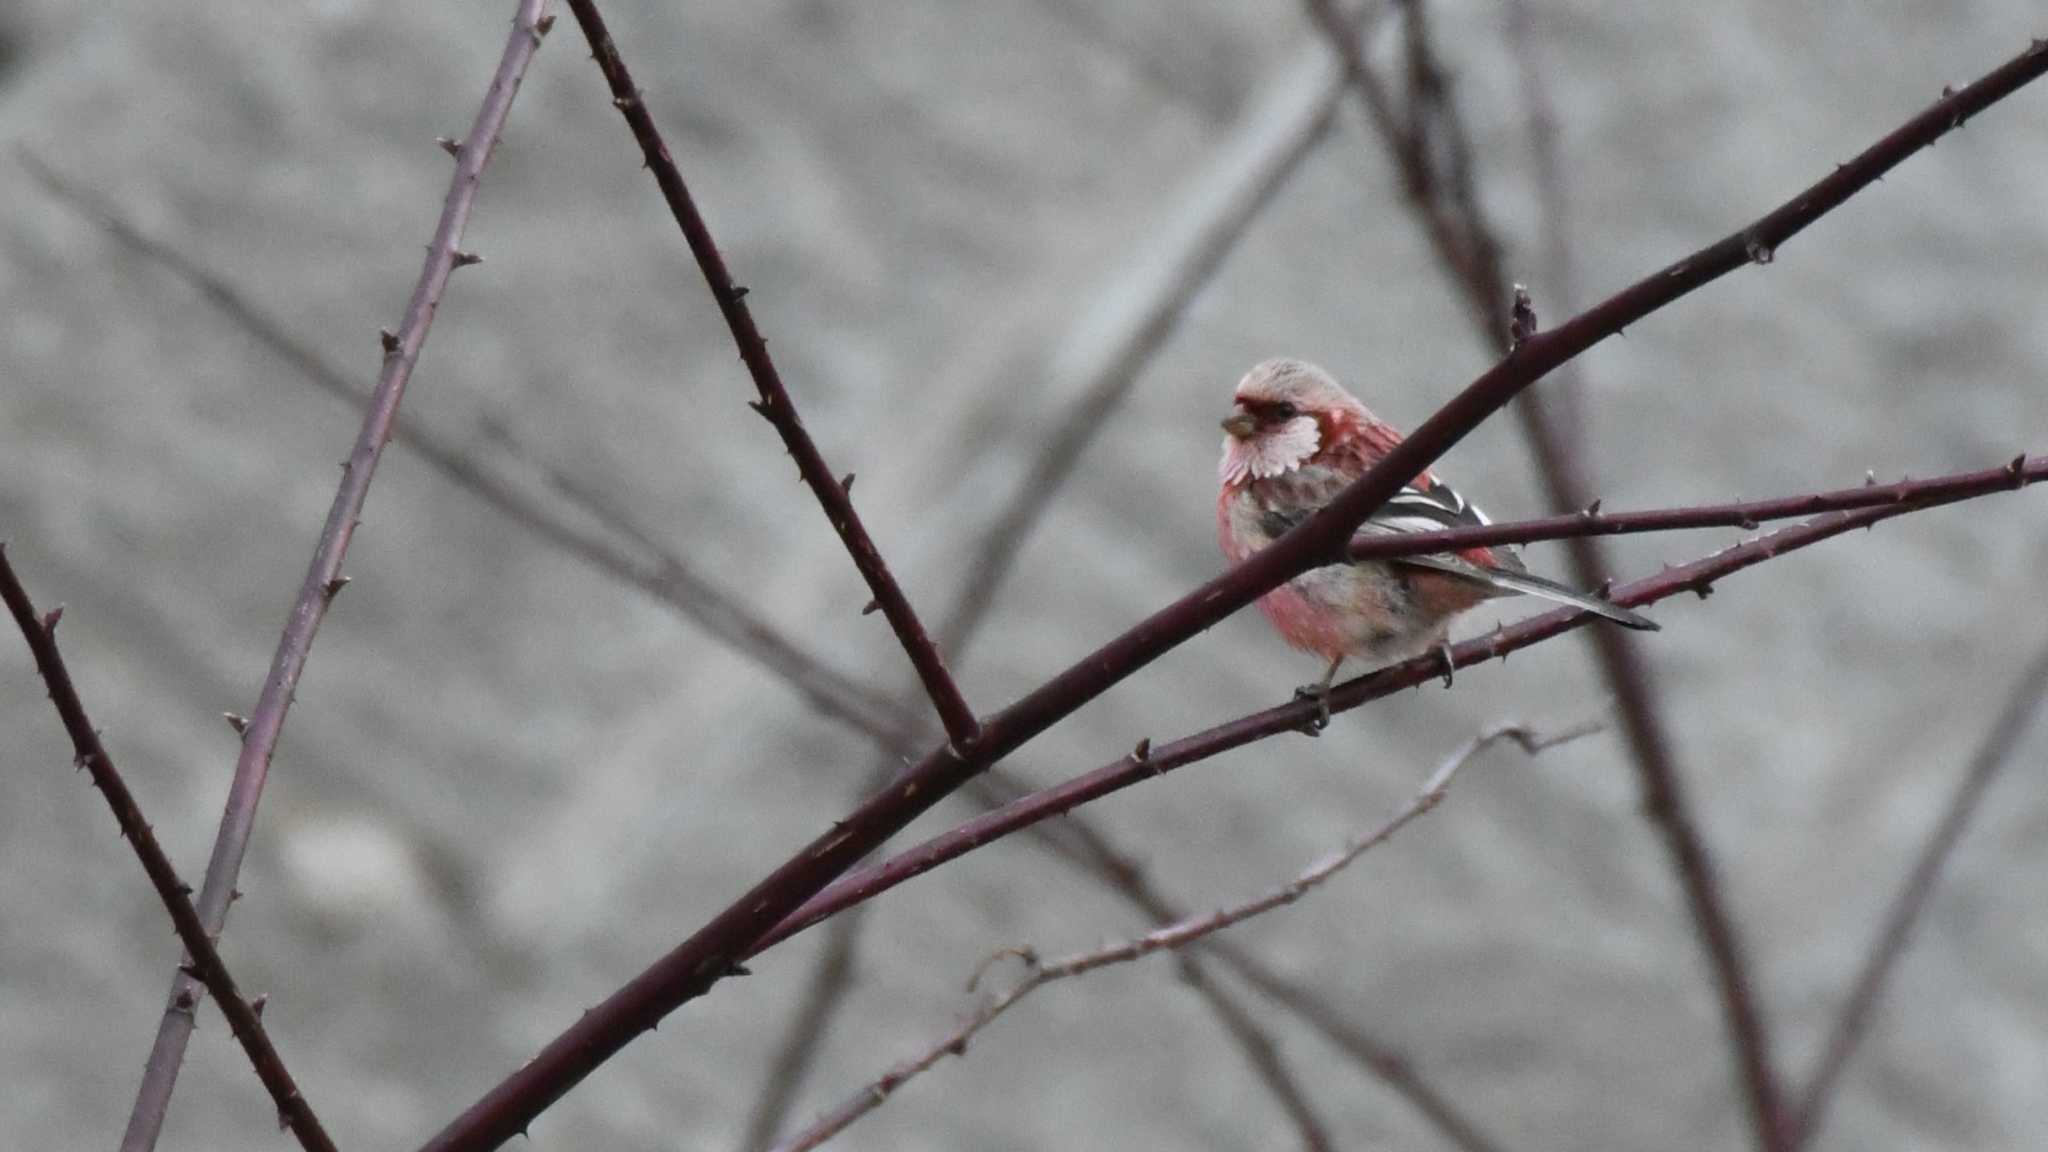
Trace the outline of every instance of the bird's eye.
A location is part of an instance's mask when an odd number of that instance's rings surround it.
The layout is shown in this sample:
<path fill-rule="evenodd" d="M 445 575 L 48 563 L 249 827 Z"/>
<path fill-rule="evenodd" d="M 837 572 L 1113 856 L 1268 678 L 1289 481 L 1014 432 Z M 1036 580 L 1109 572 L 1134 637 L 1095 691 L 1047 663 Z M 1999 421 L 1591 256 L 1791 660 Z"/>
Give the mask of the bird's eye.
<path fill-rule="evenodd" d="M 1292 420 L 1299 414 L 1297 408 L 1290 402 L 1281 401 L 1274 405 L 1271 409 L 1271 414 L 1274 419 L 1281 420 Z"/>

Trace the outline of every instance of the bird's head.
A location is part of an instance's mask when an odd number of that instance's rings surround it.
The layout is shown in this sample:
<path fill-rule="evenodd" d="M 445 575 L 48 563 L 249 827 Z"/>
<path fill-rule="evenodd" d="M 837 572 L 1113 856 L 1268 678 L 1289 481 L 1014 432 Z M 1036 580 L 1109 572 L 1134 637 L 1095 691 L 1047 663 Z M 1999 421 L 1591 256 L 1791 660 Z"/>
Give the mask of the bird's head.
<path fill-rule="evenodd" d="M 1218 474 L 1226 485 L 1279 476 L 1303 465 L 1350 424 L 1370 418 L 1358 401 L 1321 368 L 1300 360 L 1274 359 L 1257 364 L 1238 383 L 1231 412 L 1220 424 L 1227 435 Z"/>

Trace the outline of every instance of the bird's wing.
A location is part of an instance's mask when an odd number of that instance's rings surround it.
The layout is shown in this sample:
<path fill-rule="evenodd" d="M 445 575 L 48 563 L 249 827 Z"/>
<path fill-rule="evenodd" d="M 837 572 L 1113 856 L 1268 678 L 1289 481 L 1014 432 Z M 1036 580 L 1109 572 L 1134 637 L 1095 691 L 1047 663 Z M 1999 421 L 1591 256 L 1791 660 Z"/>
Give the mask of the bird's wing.
<path fill-rule="evenodd" d="M 1395 565 L 1429 569 L 1459 576 L 1506 592 L 1525 594 L 1575 607 L 1631 628 L 1653 631 L 1660 628 L 1653 620 L 1622 607 L 1530 573 L 1512 550 L 1506 547 L 1468 549 L 1462 553 L 1415 556 L 1389 561 Z M 1490 524 L 1484 513 L 1447 485 L 1434 480 L 1404 487 L 1360 528 L 1360 533 L 1401 533 Z M 1308 518 L 1313 509 L 1266 511 L 1260 526 L 1276 537 Z"/>
<path fill-rule="evenodd" d="M 1510 592 L 1526 594 L 1584 610 L 1635 630 L 1656 631 L 1660 626 L 1642 615 L 1598 597 L 1580 593 L 1566 586 L 1528 572 L 1518 566 L 1514 570 L 1478 565 L 1449 555 L 1427 555 L 1395 559 L 1389 563 L 1450 573 Z"/>
<path fill-rule="evenodd" d="M 1427 476 L 1417 483 L 1405 486 L 1361 526 L 1361 532 L 1417 532 L 1486 525 L 1492 523 L 1481 510 L 1448 485 Z M 1458 558 L 1475 567 L 1511 572 L 1522 572 L 1526 569 L 1511 547 L 1474 548 L 1458 553 Z"/>

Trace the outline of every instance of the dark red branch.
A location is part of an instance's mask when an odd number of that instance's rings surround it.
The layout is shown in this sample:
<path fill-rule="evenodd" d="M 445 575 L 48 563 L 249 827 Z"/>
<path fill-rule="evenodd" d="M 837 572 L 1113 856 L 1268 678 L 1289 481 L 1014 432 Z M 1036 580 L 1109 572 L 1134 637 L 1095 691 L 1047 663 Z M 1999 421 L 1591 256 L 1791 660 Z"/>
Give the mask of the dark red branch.
<path fill-rule="evenodd" d="M 1977 82 L 1951 94 L 1777 210 L 1741 231 L 1633 285 L 1556 329 L 1535 336 L 1451 401 L 1332 503 L 1267 549 L 1182 597 L 990 718 L 965 750 L 950 744 L 933 751 L 791 858 L 632 981 L 588 1012 L 429 1142 L 431 1152 L 494 1149 L 626 1044 L 724 977 L 777 924 L 860 859 L 973 776 L 1179 644 L 1312 566 L 1342 557 L 1356 527 L 1409 480 L 1515 395 L 1561 363 L 1691 291 L 1769 252 L 1919 149 L 2048 69 L 2048 43 L 2040 43 Z M 637 100 L 621 98 L 650 158 L 667 155 Z M 580 20 L 602 32 L 590 0 L 569 0 Z M 727 292 L 719 298 L 730 316 L 737 303 Z M 1849 515 L 1881 518 L 1886 509 Z M 617 64 L 608 36 L 601 41 Z"/>
<path fill-rule="evenodd" d="M 705 278 L 761 397 L 750 405 L 773 425 L 848 551 L 914 667 L 952 742 L 964 748 L 977 739 L 978 725 L 973 712 L 948 671 L 941 656 L 852 506 L 848 484 L 830 469 L 805 428 L 744 300 L 747 291 L 734 283 L 717 246 L 592 0 L 567 0 L 613 93 L 614 103 L 627 122 Z"/>
<path fill-rule="evenodd" d="M 2020 488 L 2048 478 L 2048 456 L 2032 458 L 2020 456 L 2000 467 L 1882 485 L 1870 485 L 1764 500 L 1619 513 L 1588 512 L 1471 527 L 1423 532 L 1361 536 L 1352 542 L 1348 555 L 1353 560 L 1373 560 L 1462 550 L 1473 547 L 1586 537 L 1721 527 L 1756 529 L 1765 521 L 1806 517 L 1828 512 L 1900 505 L 1929 506 L 1955 499 Z"/>
<path fill-rule="evenodd" d="M 107 801 L 124 838 L 130 842 L 149 879 L 169 913 L 190 960 L 189 969 L 211 993 L 279 1111 L 280 1118 L 308 1152 L 334 1152 L 335 1147 L 292 1078 L 250 1004 L 242 998 L 190 898 L 191 889 L 178 876 L 86 714 L 53 635 L 62 609 L 39 617 L 0 544 L 0 593 L 21 631 L 74 748 L 77 766 L 84 768 Z"/>
<path fill-rule="evenodd" d="M 1294 700 L 1168 743 L 1151 745 L 1142 759 L 1134 754 L 965 822 L 878 864 L 840 878 L 761 938 L 749 954 L 757 954 L 846 909 L 862 903 L 899 884 L 1008 835 L 1125 788 L 1263 739 L 1311 728 L 1319 716 L 1315 701 Z M 1782 554 L 1876 522 L 1917 510 L 1917 506 L 1880 508 L 1835 514 L 1762 537 L 1615 589 L 1613 601 L 1626 607 L 1639 607 L 1689 591 L 1704 595 L 1723 577 Z M 1461 668 L 1495 659 L 1572 630 L 1593 619 L 1578 610 L 1564 607 L 1451 647 L 1452 667 Z M 1445 668 L 1441 655 L 1431 653 L 1337 685 L 1328 698 L 1331 712 L 1341 712 L 1442 676 Z"/>

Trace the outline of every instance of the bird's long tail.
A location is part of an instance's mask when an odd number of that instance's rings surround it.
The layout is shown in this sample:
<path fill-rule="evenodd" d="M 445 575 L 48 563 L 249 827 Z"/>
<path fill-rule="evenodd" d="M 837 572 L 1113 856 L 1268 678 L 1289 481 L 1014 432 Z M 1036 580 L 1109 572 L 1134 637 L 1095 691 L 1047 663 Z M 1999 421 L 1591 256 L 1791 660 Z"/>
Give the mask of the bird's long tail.
<path fill-rule="evenodd" d="M 1508 592 L 1526 594 L 1584 610 L 1632 629 L 1656 631 L 1660 626 L 1648 618 L 1621 606 L 1524 571 L 1508 571 L 1480 566 L 1449 556 L 1427 555 L 1401 558 L 1393 563 L 1433 569 L 1465 577 Z"/>

